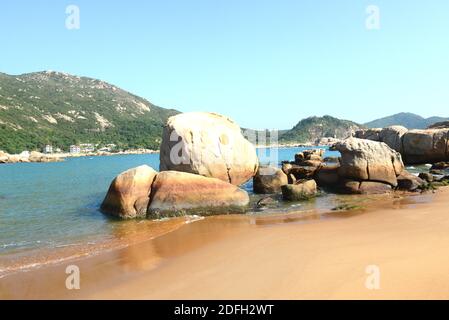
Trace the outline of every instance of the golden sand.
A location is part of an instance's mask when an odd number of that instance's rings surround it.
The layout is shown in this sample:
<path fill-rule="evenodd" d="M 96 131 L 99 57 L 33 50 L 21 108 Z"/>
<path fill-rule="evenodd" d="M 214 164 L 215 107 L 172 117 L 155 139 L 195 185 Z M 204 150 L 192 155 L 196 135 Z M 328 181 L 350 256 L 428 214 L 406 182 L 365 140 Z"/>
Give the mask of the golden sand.
<path fill-rule="evenodd" d="M 292 215 L 278 219 L 271 217 L 223 216 L 212 217 L 189 224 L 154 239 L 91 257 L 11 275 L 0 279 L 0 299 L 22 298 L 91 299 L 348 299 L 449 299 L 449 189 L 442 189 L 428 202 L 419 203 L 402 201 L 394 205 L 386 205 L 380 200 L 376 209 L 358 213 L 338 213 L 302 218 Z M 81 290 L 67 290 L 65 285 L 66 277 L 66 266 L 73 263 L 81 269 Z M 379 270 L 378 287 L 367 286 L 367 280 L 372 280 L 372 270 Z"/>

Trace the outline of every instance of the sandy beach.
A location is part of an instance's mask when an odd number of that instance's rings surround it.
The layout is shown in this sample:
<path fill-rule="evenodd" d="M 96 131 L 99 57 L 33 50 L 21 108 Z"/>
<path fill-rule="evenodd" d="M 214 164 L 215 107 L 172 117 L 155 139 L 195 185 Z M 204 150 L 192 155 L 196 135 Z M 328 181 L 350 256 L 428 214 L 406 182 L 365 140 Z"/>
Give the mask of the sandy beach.
<path fill-rule="evenodd" d="M 293 215 L 282 217 L 215 216 L 191 223 L 154 239 L 91 257 L 11 275 L 0 279 L 0 299 L 22 298 L 31 299 L 209 299 L 435 299 L 449 299 L 449 257 L 447 253 L 449 248 L 449 189 L 441 189 L 435 194 L 402 199 L 387 205 L 379 200 L 379 208 L 349 213 L 330 213 L 326 215 L 310 215 L 305 218 Z M 65 286 L 66 275 L 65 270 L 68 265 L 78 265 L 81 275 L 81 290 L 67 290 Z M 369 290 L 365 284 L 369 276 L 366 272 L 367 266 L 377 266 L 380 273 L 379 289 Z"/>

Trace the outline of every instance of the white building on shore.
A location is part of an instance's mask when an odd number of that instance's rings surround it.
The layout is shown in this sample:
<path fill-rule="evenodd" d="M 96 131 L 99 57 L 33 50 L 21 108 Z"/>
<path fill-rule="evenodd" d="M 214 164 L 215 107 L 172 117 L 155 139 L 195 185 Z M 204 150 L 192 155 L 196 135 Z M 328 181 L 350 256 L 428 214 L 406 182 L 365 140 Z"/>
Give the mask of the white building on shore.
<path fill-rule="evenodd" d="M 79 146 L 81 150 L 81 152 L 86 153 L 90 153 L 95 151 L 95 145 L 90 143 L 83 143 L 85 144 L 80 144 L 80 146 Z"/>
<path fill-rule="evenodd" d="M 77 154 L 81 153 L 81 149 L 80 146 L 76 145 L 71 145 L 69 150 L 71 151 L 68 151 L 72 154 Z"/>
<path fill-rule="evenodd" d="M 53 153 L 53 149 L 52 145 L 46 145 L 44 148 L 43 152 L 47 154 L 49 154 Z"/>
<path fill-rule="evenodd" d="M 103 152 L 110 152 L 116 149 L 116 145 L 114 144 L 107 144 L 107 145 L 99 149 L 98 150 L 98 151 Z"/>

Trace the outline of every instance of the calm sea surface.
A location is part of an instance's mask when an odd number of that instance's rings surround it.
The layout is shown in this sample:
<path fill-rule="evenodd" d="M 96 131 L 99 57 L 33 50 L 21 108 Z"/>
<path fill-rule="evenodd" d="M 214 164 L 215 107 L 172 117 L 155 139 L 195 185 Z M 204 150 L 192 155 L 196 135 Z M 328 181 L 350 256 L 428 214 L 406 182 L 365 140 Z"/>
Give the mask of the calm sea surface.
<path fill-rule="evenodd" d="M 125 223 L 138 225 L 139 221 L 124 222 L 112 219 L 99 212 L 99 207 L 113 178 L 122 172 L 130 168 L 145 164 L 157 169 L 159 168 L 159 154 L 151 155 L 125 155 L 121 156 L 72 158 L 60 163 L 29 163 L 5 165 L 0 165 L 0 258 L 5 256 L 35 249 L 45 249 L 60 248 L 88 243 L 94 243 L 112 238 L 117 228 L 122 228 Z M 309 209 L 315 206 L 329 206 L 329 198 L 333 195 L 327 195 L 307 204 L 299 203 L 280 204 L 281 206 L 295 208 L 295 210 Z M 305 148 L 283 148 L 278 150 L 278 160 L 293 160 L 295 154 Z M 249 214 L 270 214 L 270 211 L 254 211 Z M 244 187 L 251 194 L 252 183 L 248 182 Z M 326 151 L 326 156 L 339 156 L 337 152 Z"/>

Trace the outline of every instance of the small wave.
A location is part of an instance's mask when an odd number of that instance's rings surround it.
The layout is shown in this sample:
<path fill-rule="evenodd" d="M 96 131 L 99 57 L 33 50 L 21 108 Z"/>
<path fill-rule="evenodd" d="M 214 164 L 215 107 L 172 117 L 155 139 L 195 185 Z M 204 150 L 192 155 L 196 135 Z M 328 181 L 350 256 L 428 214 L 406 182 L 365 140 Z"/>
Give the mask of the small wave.
<path fill-rule="evenodd" d="M 20 272 L 28 272 L 34 269 L 43 267 L 47 265 L 49 265 L 61 263 L 68 260 L 71 260 L 85 256 L 87 256 L 87 254 L 80 254 L 78 255 L 74 255 L 57 259 L 54 259 L 40 262 L 36 262 L 25 264 L 12 266 L 10 267 L 0 268 L 0 278 L 2 278 L 10 274 Z"/>
<path fill-rule="evenodd" d="M 65 244 L 55 245 L 54 248 L 59 248 L 74 247 L 80 245 L 79 243 L 75 243 L 71 244 Z M 87 243 L 88 245 L 90 244 L 88 243 Z"/>
<path fill-rule="evenodd" d="M 131 237 L 127 242 L 121 238 L 116 241 L 112 241 L 105 239 L 98 241 L 89 241 L 78 243 L 56 244 L 52 242 L 40 241 L 40 240 L 29 242 L 25 241 L 0 245 L 0 248 L 7 248 L 23 246 L 27 246 L 32 250 L 24 255 L 20 253 L 17 255 L 17 252 L 7 256 L 10 260 L 8 264 L 0 267 L 0 278 L 13 273 L 22 272 L 26 272 L 49 265 L 59 264 L 71 260 L 93 256 L 103 253 L 123 248 L 133 244 L 154 239 L 164 234 L 175 230 L 181 226 L 205 219 L 205 217 L 194 215 L 184 216 L 184 221 L 175 227 L 151 236 L 147 235 L 145 237 L 136 239 Z M 29 244 L 40 244 L 39 248 L 31 248 Z M 174 218 L 168 218 L 155 221 L 170 220 Z M 141 223 L 146 223 L 149 221 L 143 219 Z M 48 244 L 42 248 L 42 243 Z"/>
<path fill-rule="evenodd" d="M 8 275 L 19 272 L 27 272 L 44 267 L 49 265 L 53 265 L 62 263 L 68 261 L 85 257 L 98 255 L 103 252 L 107 252 L 115 249 L 124 247 L 127 245 L 122 245 L 114 247 L 107 248 L 109 247 L 100 246 L 96 248 L 91 248 L 91 250 L 82 250 L 75 253 L 71 253 L 62 257 L 60 256 L 54 256 L 49 258 L 45 255 L 40 254 L 36 255 L 32 262 L 27 262 L 20 259 L 13 264 L 9 266 L 0 268 L 0 279 Z M 72 245 L 63 245 L 59 247 L 53 247 L 56 248 L 62 249 L 65 247 L 76 247 L 77 243 Z M 45 258 L 41 260 L 44 256 Z"/>
<path fill-rule="evenodd" d="M 187 218 L 186 219 L 185 223 L 188 224 L 198 221 L 205 219 L 205 217 L 204 216 L 194 215 L 189 215 L 185 217 Z"/>
<path fill-rule="evenodd" d="M 0 248 L 4 249 L 17 248 L 30 248 L 36 246 L 34 245 L 39 245 L 43 244 L 48 245 L 53 245 L 54 243 L 50 241 L 46 241 L 37 240 L 33 241 L 24 241 L 14 242 L 3 244 L 0 245 Z"/>

